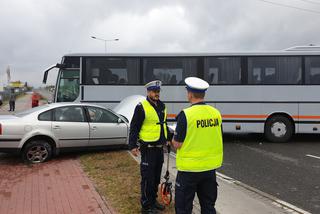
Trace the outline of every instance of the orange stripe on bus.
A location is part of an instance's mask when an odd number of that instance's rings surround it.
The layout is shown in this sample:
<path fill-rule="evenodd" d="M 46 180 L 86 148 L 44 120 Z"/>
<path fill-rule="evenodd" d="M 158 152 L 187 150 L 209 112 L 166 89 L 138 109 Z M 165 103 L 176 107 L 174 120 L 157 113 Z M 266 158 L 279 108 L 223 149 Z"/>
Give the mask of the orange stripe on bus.
<path fill-rule="evenodd" d="M 261 118 L 265 119 L 270 115 L 222 115 L 223 118 L 239 118 L 256 119 Z M 293 115 L 292 117 L 295 119 L 320 119 L 320 116 L 318 115 Z"/>
<path fill-rule="evenodd" d="M 313 115 L 294 115 L 293 118 L 298 119 L 320 119 L 320 117 L 318 114 L 317 116 Z"/>
<path fill-rule="evenodd" d="M 167 117 L 174 118 L 176 117 L 176 114 L 167 114 Z"/>
<path fill-rule="evenodd" d="M 253 119 L 251 118 L 257 118 L 255 119 L 259 118 L 263 118 L 263 119 L 267 118 L 268 115 L 222 115 L 222 118 L 249 118 Z"/>
<path fill-rule="evenodd" d="M 230 114 L 231 115 L 227 114 L 229 115 L 222 115 L 222 118 L 233 118 L 250 119 L 265 119 L 270 115 L 246 115 Z M 318 115 L 293 115 L 292 117 L 295 119 L 320 119 L 320 116 Z M 167 117 L 170 118 L 174 118 L 178 115 L 174 114 L 167 114 Z"/>

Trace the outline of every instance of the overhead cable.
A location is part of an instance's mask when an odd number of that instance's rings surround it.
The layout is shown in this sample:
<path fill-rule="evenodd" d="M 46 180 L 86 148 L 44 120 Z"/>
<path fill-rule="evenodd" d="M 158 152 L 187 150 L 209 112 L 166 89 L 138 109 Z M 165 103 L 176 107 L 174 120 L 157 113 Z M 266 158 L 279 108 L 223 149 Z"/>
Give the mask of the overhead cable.
<path fill-rule="evenodd" d="M 299 0 L 305 2 L 306 2 L 311 4 L 320 5 L 320 2 L 309 0 Z"/>
<path fill-rule="evenodd" d="M 303 11 L 308 12 L 319 14 L 320 14 L 320 11 L 316 10 L 314 10 L 303 8 L 293 6 L 280 3 L 272 2 L 273 1 L 262 0 L 258 0 L 256 1 L 261 1 L 267 3 L 279 6 L 284 7 L 290 8 Z"/>

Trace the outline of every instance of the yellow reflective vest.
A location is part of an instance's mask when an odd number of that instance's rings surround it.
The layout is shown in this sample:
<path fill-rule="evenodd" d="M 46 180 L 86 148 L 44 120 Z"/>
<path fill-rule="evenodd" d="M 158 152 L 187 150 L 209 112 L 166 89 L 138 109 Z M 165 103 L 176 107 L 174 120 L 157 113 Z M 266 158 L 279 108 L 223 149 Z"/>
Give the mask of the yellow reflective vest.
<path fill-rule="evenodd" d="M 161 131 L 161 127 L 160 120 L 156 111 L 152 105 L 150 104 L 148 100 L 145 100 L 141 102 L 145 113 L 145 118 L 142 125 L 141 129 L 139 133 L 139 139 L 145 142 L 154 142 L 159 140 L 160 138 Z M 164 117 L 164 121 L 161 121 L 163 125 L 164 133 L 166 139 L 167 137 L 167 124 L 166 126 L 167 111 L 165 107 Z"/>
<path fill-rule="evenodd" d="M 187 127 L 186 136 L 181 148 L 177 150 L 176 161 L 176 166 L 179 171 L 198 172 L 206 171 L 216 169 L 221 167 L 223 159 L 223 147 L 221 127 L 222 119 L 219 111 L 213 107 L 209 105 L 194 105 L 190 107 L 183 110 L 185 114 L 187 123 Z"/>

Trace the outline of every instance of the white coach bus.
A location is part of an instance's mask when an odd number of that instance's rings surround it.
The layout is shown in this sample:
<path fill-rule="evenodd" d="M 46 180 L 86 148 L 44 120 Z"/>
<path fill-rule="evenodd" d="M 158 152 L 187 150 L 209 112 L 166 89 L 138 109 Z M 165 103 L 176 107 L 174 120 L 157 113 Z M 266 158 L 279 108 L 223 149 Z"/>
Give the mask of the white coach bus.
<path fill-rule="evenodd" d="M 157 79 L 163 82 L 161 97 L 168 107 L 168 120 L 174 120 L 176 115 L 180 110 L 189 105 L 187 100 L 184 79 L 190 76 L 195 76 L 205 79 L 210 85 L 206 95 L 206 102 L 220 110 L 223 118 L 223 131 L 230 133 L 264 133 L 267 139 L 274 142 L 287 142 L 294 133 L 320 133 L 320 48 L 316 46 L 298 47 L 276 52 L 213 53 L 147 54 L 70 54 L 63 56 L 61 64 L 54 65 L 45 71 L 43 83 L 46 82 L 48 71 L 53 68 L 59 68 L 54 97 L 54 102 L 85 102 L 96 103 L 108 107 L 112 107 L 128 96 L 136 94 L 145 95 L 144 83 Z"/>

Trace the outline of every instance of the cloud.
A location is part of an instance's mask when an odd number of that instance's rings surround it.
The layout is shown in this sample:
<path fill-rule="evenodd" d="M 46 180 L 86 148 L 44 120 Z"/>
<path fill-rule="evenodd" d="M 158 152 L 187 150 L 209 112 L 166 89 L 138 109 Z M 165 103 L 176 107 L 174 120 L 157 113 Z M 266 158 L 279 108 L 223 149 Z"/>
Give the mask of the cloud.
<path fill-rule="evenodd" d="M 1 2 L 0 31 L 1 35 L 0 46 L 0 84 L 6 81 L 4 73 L 7 66 L 11 66 L 13 80 L 26 81 L 35 86 L 40 86 L 44 68 L 61 61 L 62 55 L 73 52 L 104 52 L 104 43 L 89 37 L 94 36 L 109 39 L 120 38 L 119 42 L 107 42 L 107 52 L 195 52 L 275 50 L 280 50 L 297 45 L 320 44 L 319 37 L 320 14 L 315 14 L 269 4 L 256 0 L 239 1 L 235 0 L 222 1 L 216 0 L 202 0 L 197 2 L 189 0 L 129 0 L 95 0 L 87 1 L 57 0 L 53 1 L 45 0 L 13 0 Z M 320 11 L 320 6 L 308 4 L 298 1 L 281 0 L 281 3 Z M 51 78 L 52 83 L 55 79 L 54 74 Z"/>
<path fill-rule="evenodd" d="M 177 6 L 162 6 L 164 7 L 154 8 L 143 14 L 134 14 L 130 12 L 112 15 L 108 20 L 102 20 L 94 25 L 92 31 L 96 35 L 110 35 L 110 38 L 119 38 L 120 40 L 117 44 L 115 43 L 108 42 L 107 45 L 112 51 L 123 52 L 139 52 L 143 51 L 154 52 L 172 51 L 175 50 L 182 51 L 186 49 L 180 42 L 181 38 L 185 38 L 188 35 L 193 35 L 195 30 L 192 25 L 189 24 L 186 19 L 186 15 L 183 7 Z M 103 47 L 100 43 L 103 42 L 98 40 L 94 47 L 100 46 L 101 51 Z"/>

